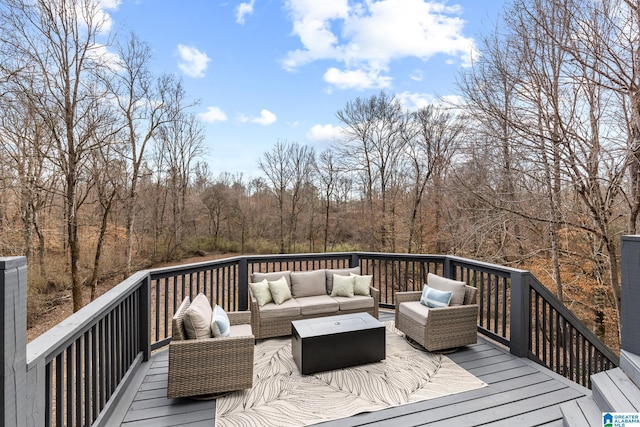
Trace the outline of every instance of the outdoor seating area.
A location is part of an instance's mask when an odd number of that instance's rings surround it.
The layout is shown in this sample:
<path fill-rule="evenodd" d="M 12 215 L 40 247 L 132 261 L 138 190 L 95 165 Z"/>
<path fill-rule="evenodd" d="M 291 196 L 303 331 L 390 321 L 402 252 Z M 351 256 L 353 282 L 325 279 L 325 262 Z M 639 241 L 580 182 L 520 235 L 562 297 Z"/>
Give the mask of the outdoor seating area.
<path fill-rule="evenodd" d="M 366 312 L 377 318 L 379 303 L 380 291 L 371 285 L 373 276 L 360 274 L 360 266 L 351 268 L 333 269 L 315 269 L 308 271 L 295 271 L 253 272 L 249 286 L 251 322 L 256 339 L 291 335 L 291 321 L 331 315 Z"/>
<path fill-rule="evenodd" d="M 636 329 L 623 329 L 621 357 L 611 352 L 529 272 L 452 256 L 369 253 L 338 253 L 244 256 L 138 272 L 27 345 L 25 336 L 26 266 L 25 258 L 0 259 L 5 319 L 3 351 L 5 370 L 5 424 L 38 426 L 173 425 L 259 425 L 269 399 L 300 418 L 298 425 L 359 425 L 383 423 L 450 425 L 599 425 L 601 419 L 592 420 L 599 411 L 636 408 L 633 386 L 612 394 L 616 384 L 604 384 L 607 378 L 629 378 L 631 384 L 640 377 Z M 384 341 L 383 357 L 363 353 L 364 359 L 346 360 L 343 367 L 322 365 L 306 376 L 295 359 L 291 322 L 314 321 L 295 328 L 301 340 L 304 327 L 315 328 L 304 340 L 352 332 L 353 323 L 370 324 L 366 317 L 371 315 L 376 335 L 384 324 L 384 339 L 358 331 L 359 338 L 379 349 Z M 301 314 L 276 332 L 256 333 L 265 319 L 255 320 L 268 304 L 280 305 L 293 299 Z M 637 324 L 638 285 L 628 286 L 640 273 L 640 267 L 631 262 L 623 273 L 623 321 Z M 365 308 L 344 319 L 340 309 L 323 312 L 325 302 L 341 297 L 348 304 L 357 284 L 369 291 L 374 313 Z M 640 237 L 623 238 L 623 260 L 638 260 Z M 281 282 L 269 302 L 258 303 L 262 296 L 250 284 Z M 315 344 L 315 350 L 338 345 L 347 338 L 329 338 L 329 344 Z M 349 274 L 333 275 L 332 287 L 327 287 L 328 270 L 346 270 Z M 321 305 L 298 304 L 306 298 L 321 300 Z M 370 393 L 384 400 L 369 407 L 372 401 Z M 290 282 L 280 280 L 288 270 Z M 409 400 L 398 401 L 396 396 L 409 396 Z M 337 288 L 347 295 L 332 295 Z M 320 295 L 303 295 L 321 290 Z"/>

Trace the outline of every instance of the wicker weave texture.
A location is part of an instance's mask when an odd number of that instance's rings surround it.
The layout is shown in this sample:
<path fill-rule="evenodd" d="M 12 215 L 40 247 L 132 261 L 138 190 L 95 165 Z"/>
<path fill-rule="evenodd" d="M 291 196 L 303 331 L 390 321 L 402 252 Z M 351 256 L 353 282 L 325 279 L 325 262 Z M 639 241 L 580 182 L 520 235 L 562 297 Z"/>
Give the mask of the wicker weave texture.
<path fill-rule="evenodd" d="M 479 308 L 478 304 L 468 304 L 435 309 L 430 309 L 425 326 L 400 312 L 400 303 L 420 300 L 421 292 L 413 292 L 402 292 L 396 293 L 396 301 L 395 320 L 396 328 L 403 332 L 424 347 L 427 351 L 436 351 L 454 348 L 477 343 L 477 321 Z M 465 301 L 475 302 L 475 289 L 468 286 Z"/>
<path fill-rule="evenodd" d="M 167 398 L 172 398 L 207 395 L 242 389 L 251 388 L 253 383 L 253 369 L 255 336 L 253 335 L 238 337 L 222 337 L 194 340 L 182 339 L 174 339 L 169 345 L 169 360 Z M 185 336 L 178 331 L 182 323 L 182 317 L 189 305 L 182 303 L 172 321 L 172 335 L 176 337 Z M 229 312 L 228 316 L 232 325 L 245 324 L 250 323 L 250 312 Z"/>

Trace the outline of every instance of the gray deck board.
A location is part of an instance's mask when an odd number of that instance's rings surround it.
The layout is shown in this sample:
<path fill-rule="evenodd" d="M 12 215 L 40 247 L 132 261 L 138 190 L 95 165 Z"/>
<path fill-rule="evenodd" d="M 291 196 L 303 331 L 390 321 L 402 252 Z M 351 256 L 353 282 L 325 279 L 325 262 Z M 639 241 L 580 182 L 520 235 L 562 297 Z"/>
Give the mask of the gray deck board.
<path fill-rule="evenodd" d="M 459 365 L 488 384 L 484 388 L 392 408 L 319 424 L 317 426 L 332 427 L 387 425 L 415 426 L 422 425 L 437 426 L 441 425 L 472 426 L 478 425 L 505 426 L 509 425 L 526 426 L 542 425 L 549 426 L 562 426 L 561 404 L 591 395 L 590 391 L 561 377 L 550 371 L 528 360 L 512 356 L 507 349 L 480 336 L 477 343 L 446 355 Z M 155 353 L 150 361 L 144 379 L 135 385 L 138 389 L 132 402 L 125 402 L 124 418 L 119 420 L 122 427 L 141 427 L 154 426 L 165 427 L 182 425 L 197 426 L 213 426 L 215 422 L 215 401 L 200 401 L 185 399 L 166 399 L 166 387 L 168 362 L 166 349 Z M 392 315 L 383 313 L 380 320 L 390 320 Z"/>

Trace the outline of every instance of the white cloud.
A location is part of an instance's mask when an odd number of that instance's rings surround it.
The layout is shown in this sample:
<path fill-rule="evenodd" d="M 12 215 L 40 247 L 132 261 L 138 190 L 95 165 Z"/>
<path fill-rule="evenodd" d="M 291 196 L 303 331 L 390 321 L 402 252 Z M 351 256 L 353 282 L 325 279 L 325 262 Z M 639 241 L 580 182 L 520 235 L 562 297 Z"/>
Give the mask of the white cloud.
<path fill-rule="evenodd" d="M 263 109 L 260 113 L 260 117 L 254 118 L 251 120 L 253 123 L 257 123 L 265 126 L 273 124 L 277 120 L 277 116 L 273 113 L 265 109 Z"/>
<path fill-rule="evenodd" d="M 218 107 L 212 106 L 208 106 L 206 112 L 200 113 L 199 112 L 198 116 L 202 121 L 208 123 L 212 123 L 220 121 L 226 121 L 228 118 L 226 114 Z"/>
<path fill-rule="evenodd" d="M 458 95 L 446 95 L 438 98 L 430 94 L 405 92 L 395 94 L 403 108 L 409 111 L 416 111 L 427 106 L 432 105 L 438 106 L 456 112 L 464 105 L 464 99 Z"/>
<path fill-rule="evenodd" d="M 364 70 L 357 70 L 343 71 L 333 67 L 328 69 L 324 76 L 325 81 L 341 89 L 349 89 L 351 88 L 361 90 L 372 88 L 386 88 L 390 87 L 392 78 L 387 76 L 381 76 L 377 70 L 368 72 Z"/>
<path fill-rule="evenodd" d="M 437 103 L 437 98 L 431 94 L 417 93 L 411 93 L 406 91 L 395 95 L 404 109 L 411 111 L 416 111 L 429 105 Z"/>
<path fill-rule="evenodd" d="M 204 77 L 208 64 L 211 60 L 205 53 L 192 46 L 188 46 L 180 44 L 178 46 L 178 53 L 180 60 L 177 66 L 188 76 L 198 78 Z"/>
<path fill-rule="evenodd" d="M 253 15 L 255 0 L 251 0 L 250 2 L 246 3 L 242 3 L 237 7 L 236 12 L 236 22 L 242 25 L 245 23 L 245 15 Z"/>
<path fill-rule="evenodd" d="M 343 128 L 339 126 L 334 126 L 330 124 L 324 125 L 315 125 L 307 132 L 306 137 L 307 140 L 314 143 L 333 142 L 338 139 L 342 135 Z"/>
<path fill-rule="evenodd" d="M 238 115 L 238 120 L 242 122 L 248 122 L 260 124 L 266 126 L 273 124 L 277 121 L 277 116 L 273 113 L 266 109 L 260 111 L 260 116 L 251 118 L 243 114 Z"/>
<path fill-rule="evenodd" d="M 422 70 L 414 70 L 409 77 L 410 77 L 411 80 L 418 81 L 418 82 L 423 80 L 424 78 L 424 74 Z"/>
<path fill-rule="evenodd" d="M 328 59 L 343 64 L 340 79 L 335 66 L 331 73 L 336 76 L 341 88 L 349 88 L 346 76 L 355 77 L 354 71 L 367 75 L 372 88 L 381 87 L 381 82 L 391 83 L 382 76 L 388 72 L 389 64 L 394 60 L 407 57 L 415 57 L 425 61 L 437 54 L 445 54 L 464 66 L 470 65 L 472 56 L 477 52 L 474 40 L 463 34 L 464 21 L 459 17 L 462 9 L 458 6 L 424 0 L 393 0 L 365 1 L 350 5 L 348 0 L 327 0 L 322 2 L 311 0 L 287 0 L 286 5 L 293 23 L 293 34 L 299 37 L 303 47 L 287 53 L 282 62 L 284 68 L 291 71 L 317 60 Z M 356 88 L 362 88 L 363 79 L 353 79 Z"/>

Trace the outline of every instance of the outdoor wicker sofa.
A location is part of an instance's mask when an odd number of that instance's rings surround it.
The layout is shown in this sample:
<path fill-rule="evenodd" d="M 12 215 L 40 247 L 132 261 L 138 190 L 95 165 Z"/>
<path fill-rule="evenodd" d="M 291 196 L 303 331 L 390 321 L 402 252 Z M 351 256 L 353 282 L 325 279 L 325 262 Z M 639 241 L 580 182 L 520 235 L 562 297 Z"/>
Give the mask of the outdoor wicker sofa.
<path fill-rule="evenodd" d="M 230 312 L 226 313 L 230 322 L 230 336 L 222 337 L 195 339 L 188 339 L 185 329 L 184 316 L 190 304 L 190 300 L 188 296 L 182 302 L 172 320 L 172 340 L 169 345 L 168 353 L 169 359 L 167 397 L 171 398 L 213 395 L 225 392 L 249 388 L 253 386 L 253 370 L 255 338 L 250 327 L 251 316 L 250 312 Z"/>
<path fill-rule="evenodd" d="M 415 341 L 429 351 L 436 351 L 456 348 L 477 342 L 477 320 L 479 307 L 476 303 L 476 297 L 477 289 L 464 283 L 443 278 L 429 273 L 428 278 L 428 284 L 434 288 L 443 291 L 454 289 L 449 286 L 456 286 L 459 292 L 457 301 L 453 298 L 450 306 L 439 308 L 429 308 L 420 302 L 423 293 L 421 291 L 399 292 L 395 294 L 395 326 L 407 336 Z"/>
<path fill-rule="evenodd" d="M 257 339 L 291 335 L 292 331 L 291 322 L 297 320 L 343 314 L 366 312 L 378 319 L 380 291 L 372 286 L 368 286 L 368 295 L 338 296 L 332 296 L 334 274 L 341 276 L 360 275 L 360 267 L 342 269 L 321 269 L 302 272 L 288 271 L 272 272 L 268 273 L 254 272 L 251 276 L 252 284 L 265 280 L 274 281 L 284 277 L 288 284 L 291 292 L 291 298 L 280 304 L 270 302 L 261 306 L 250 284 L 250 306 L 252 331 Z"/>

